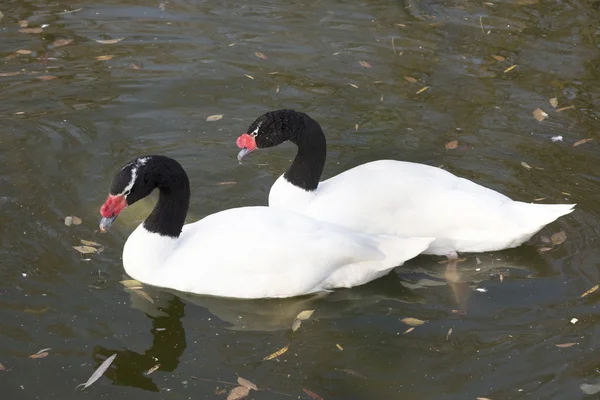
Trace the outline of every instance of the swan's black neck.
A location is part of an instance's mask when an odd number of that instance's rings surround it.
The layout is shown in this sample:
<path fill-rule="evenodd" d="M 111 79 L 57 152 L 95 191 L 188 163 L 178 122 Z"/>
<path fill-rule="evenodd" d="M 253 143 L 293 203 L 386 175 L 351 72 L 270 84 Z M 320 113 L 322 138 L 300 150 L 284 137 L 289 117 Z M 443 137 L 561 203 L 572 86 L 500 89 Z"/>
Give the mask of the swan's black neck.
<path fill-rule="evenodd" d="M 323 171 L 326 158 L 326 138 L 319 124 L 307 115 L 303 114 L 304 123 L 302 127 L 297 130 L 289 140 L 298 146 L 298 152 L 291 166 L 284 174 L 284 178 L 294 185 L 308 191 L 312 191 L 316 190 Z"/>
<path fill-rule="evenodd" d="M 153 182 L 154 186 L 159 189 L 159 199 L 152 212 L 146 219 L 143 224 L 148 231 L 174 238 L 178 238 L 183 227 L 189 206 L 190 196 L 190 188 L 188 176 L 180 164 L 176 161 L 167 157 L 153 156 L 146 168 L 145 177 L 149 182 Z"/>

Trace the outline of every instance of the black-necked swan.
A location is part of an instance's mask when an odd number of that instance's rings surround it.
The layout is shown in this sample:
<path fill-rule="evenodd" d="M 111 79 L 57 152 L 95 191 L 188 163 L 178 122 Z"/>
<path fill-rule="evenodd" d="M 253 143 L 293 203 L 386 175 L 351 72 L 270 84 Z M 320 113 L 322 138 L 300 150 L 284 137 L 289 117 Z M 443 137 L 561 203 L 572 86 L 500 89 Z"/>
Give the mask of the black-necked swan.
<path fill-rule="evenodd" d="M 146 284 L 192 293 L 224 297 L 247 298 L 291 297 L 337 288 L 357 286 L 382 276 L 395 267 L 416 256 L 428 247 L 433 238 L 401 237 L 360 233 L 310 218 L 294 212 L 267 207 L 244 207 L 225 210 L 208 216 L 196 222 L 184 225 L 190 199 L 190 188 L 187 174 L 178 162 L 166 156 L 152 155 L 140 157 L 125 165 L 114 177 L 106 202 L 101 207 L 100 230 L 107 231 L 123 209 L 150 194 L 157 187 L 159 191 L 159 199 L 153 210 L 141 225 L 128 237 L 123 250 L 123 266 L 128 275 Z"/>
<path fill-rule="evenodd" d="M 291 209 L 316 219 L 341 225 L 357 231 L 373 234 L 389 234 L 403 236 L 432 236 L 436 238 L 423 254 L 443 255 L 455 260 L 459 252 L 480 252 L 500 250 L 519 246 L 548 224 L 573 211 L 574 204 L 555 204 L 551 205 L 533 204 L 515 201 L 504 195 L 439 168 L 417 163 L 391 160 L 382 160 L 365 163 L 319 183 L 326 159 L 326 139 L 320 125 L 307 114 L 290 110 L 280 110 L 265 113 L 252 123 L 247 132 L 237 139 L 237 146 L 243 149 L 238 154 L 238 161 L 255 149 L 274 147 L 286 141 L 294 143 L 299 149 L 291 166 L 271 187 L 268 200 L 270 208 Z"/>

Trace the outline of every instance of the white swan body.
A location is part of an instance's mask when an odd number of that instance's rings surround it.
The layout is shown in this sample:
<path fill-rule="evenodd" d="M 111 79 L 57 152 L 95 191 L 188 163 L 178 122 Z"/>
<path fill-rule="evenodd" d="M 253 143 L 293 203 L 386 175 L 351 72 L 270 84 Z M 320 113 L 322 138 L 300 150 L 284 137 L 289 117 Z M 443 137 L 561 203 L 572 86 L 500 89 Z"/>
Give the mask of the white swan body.
<path fill-rule="evenodd" d="M 282 175 L 273 185 L 269 194 L 269 206 L 282 209 L 293 209 L 310 217 L 336 224 L 355 230 L 372 234 L 384 234 L 404 236 L 432 236 L 436 238 L 423 254 L 448 255 L 458 252 L 480 252 L 500 250 L 519 246 L 545 226 L 560 217 L 573 211 L 574 205 L 567 204 L 545 205 L 520 202 L 439 168 L 417 163 L 389 160 L 380 160 L 358 166 L 319 183 L 315 191 L 304 190 L 292 184 Z"/>
<path fill-rule="evenodd" d="M 357 286 L 378 278 L 426 249 L 433 238 L 404 238 L 370 235 L 354 232 L 290 212 L 266 207 L 245 207 L 222 211 L 208 216 L 201 220 L 184 226 L 179 238 L 172 238 L 148 231 L 142 223 L 127 239 L 123 252 L 123 264 L 128 275 L 146 284 L 192 293 L 226 297 L 247 298 L 292 297 L 336 288 Z"/>

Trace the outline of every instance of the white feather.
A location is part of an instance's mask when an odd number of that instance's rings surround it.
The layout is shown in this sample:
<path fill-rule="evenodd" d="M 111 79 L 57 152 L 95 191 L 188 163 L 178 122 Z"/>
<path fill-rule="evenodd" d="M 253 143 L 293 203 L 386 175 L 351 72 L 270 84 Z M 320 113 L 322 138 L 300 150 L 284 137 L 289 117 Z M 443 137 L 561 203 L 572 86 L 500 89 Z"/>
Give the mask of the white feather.
<path fill-rule="evenodd" d="M 385 234 L 403 236 L 419 236 L 436 237 L 424 254 L 448 255 L 454 252 L 479 252 L 499 250 L 519 246 L 546 225 L 560 217 L 573 211 L 574 204 L 545 205 L 524 203 L 512 200 L 504 195 L 438 168 L 416 163 L 388 160 L 380 160 L 361 165 L 320 183 L 316 191 L 310 192 L 294 186 L 282 176 L 272 186 L 269 196 L 269 207 L 291 209 L 317 219 L 344 226 L 350 229 L 372 234 Z"/>

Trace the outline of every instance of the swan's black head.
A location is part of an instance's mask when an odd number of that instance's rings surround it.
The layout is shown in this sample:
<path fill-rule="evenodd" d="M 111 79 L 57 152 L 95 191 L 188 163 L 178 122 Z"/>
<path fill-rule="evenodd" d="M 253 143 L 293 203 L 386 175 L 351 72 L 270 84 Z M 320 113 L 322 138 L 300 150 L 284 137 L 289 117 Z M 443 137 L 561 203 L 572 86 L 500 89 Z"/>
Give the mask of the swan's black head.
<path fill-rule="evenodd" d="M 153 158 L 158 156 L 143 156 L 127 164 L 117 173 L 112 182 L 107 200 L 101 208 L 100 212 L 103 218 L 100 223 L 100 229 L 103 231 L 108 230 L 121 211 L 128 206 L 149 195 L 157 186 L 153 169 L 154 162 Z"/>
<path fill-rule="evenodd" d="M 300 140 L 310 131 L 317 130 L 322 133 L 321 129 L 318 123 L 306 114 L 292 110 L 283 109 L 265 113 L 255 120 L 249 127 L 247 132 L 238 137 L 237 142 L 238 147 L 242 149 L 238 155 L 238 160 L 240 161 L 249 153 L 257 149 L 267 148 L 276 146 L 288 140 L 298 145 Z"/>

